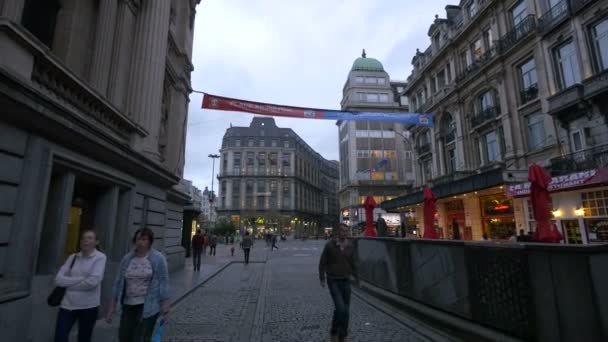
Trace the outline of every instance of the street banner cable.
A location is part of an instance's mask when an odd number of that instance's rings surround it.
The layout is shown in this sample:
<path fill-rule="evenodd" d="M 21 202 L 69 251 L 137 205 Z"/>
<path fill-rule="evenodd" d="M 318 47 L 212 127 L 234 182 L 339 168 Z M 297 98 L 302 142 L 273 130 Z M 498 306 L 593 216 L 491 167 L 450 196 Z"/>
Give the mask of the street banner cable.
<path fill-rule="evenodd" d="M 227 111 L 236 111 L 264 115 L 299 118 L 333 120 L 356 121 L 376 121 L 433 127 L 433 114 L 429 113 L 387 112 L 364 112 L 306 108 L 263 103 L 224 97 L 204 93 L 202 108 L 209 109 Z"/>

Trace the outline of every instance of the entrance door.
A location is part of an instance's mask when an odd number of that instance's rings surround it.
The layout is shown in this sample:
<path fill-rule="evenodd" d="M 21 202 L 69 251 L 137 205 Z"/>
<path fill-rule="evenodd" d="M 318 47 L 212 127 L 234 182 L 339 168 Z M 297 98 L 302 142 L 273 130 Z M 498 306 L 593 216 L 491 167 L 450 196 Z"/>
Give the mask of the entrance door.
<path fill-rule="evenodd" d="M 459 232 L 458 231 L 458 236 L 460 240 L 471 240 L 470 234 L 465 234 L 465 216 L 464 212 L 458 212 L 454 213 L 447 213 L 447 221 L 448 229 L 447 229 L 449 236 L 446 236 L 447 239 L 454 239 L 454 230 L 453 232 L 454 224 L 454 220 L 457 223 Z"/>
<path fill-rule="evenodd" d="M 579 220 L 561 220 L 562 229 L 565 234 L 566 242 L 569 244 L 582 244 L 583 242 L 580 227 Z"/>

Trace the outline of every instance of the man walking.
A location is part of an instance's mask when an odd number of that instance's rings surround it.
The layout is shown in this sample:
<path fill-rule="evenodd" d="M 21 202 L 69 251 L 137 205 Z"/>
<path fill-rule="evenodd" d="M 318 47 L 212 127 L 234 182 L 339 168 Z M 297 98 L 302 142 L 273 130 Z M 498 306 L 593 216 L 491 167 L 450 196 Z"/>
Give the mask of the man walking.
<path fill-rule="evenodd" d="M 379 215 L 376 223 L 377 231 L 378 236 L 381 237 L 387 236 L 387 224 L 384 218 L 380 215 Z"/>
<path fill-rule="evenodd" d="M 241 243 L 241 248 L 243 249 L 244 253 L 245 260 L 245 264 L 249 264 L 249 259 L 250 251 L 253 245 L 253 241 L 251 238 L 250 234 L 247 230 L 246 232 L 242 242 Z"/>
<path fill-rule="evenodd" d="M 194 271 L 200 271 L 201 257 L 201 256 L 203 249 L 203 245 L 204 239 L 202 233 L 200 229 L 197 229 L 197 233 L 193 236 L 192 241 L 192 247 L 193 263 Z"/>
<path fill-rule="evenodd" d="M 271 239 L 272 239 L 272 244 L 271 251 L 274 251 L 275 247 L 277 249 L 279 249 L 277 245 L 277 239 L 278 239 L 276 234 L 274 234 Z"/>
<path fill-rule="evenodd" d="M 354 261 L 354 249 L 352 243 L 347 239 L 349 230 L 348 226 L 344 224 L 339 224 L 338 239 L 331 239 L 325 246 L 320 259 L 319 266 L 319 274 L 321 287 L 325 287 L 325 281 L 327 277 L 327 283 L 335 308 L 332 319 L 330 332 L 332 341 L 341 342 L 345 341 L 348 334 L 350 298 L 351 297 L 350 276 L 353 275 L 358 285 L 359 282 Z"/>
<path fill-rule="evenodd" d="M 210 240 L 209 239 L 210 253 L 210 257 L 211 255 L 215 256 L 216 254 L 217 240 L 217 236 L 214 234 L 212 234 Z"/>

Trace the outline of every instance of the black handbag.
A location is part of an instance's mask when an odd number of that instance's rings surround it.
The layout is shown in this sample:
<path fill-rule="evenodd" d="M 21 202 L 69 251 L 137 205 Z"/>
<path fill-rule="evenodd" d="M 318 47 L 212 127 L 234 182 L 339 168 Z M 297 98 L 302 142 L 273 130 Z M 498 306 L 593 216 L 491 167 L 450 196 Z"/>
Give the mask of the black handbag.
<path fill-rule="evenodd" d="M 47 304 L 52 307 L 55 307 L 59 306 L 64 296 L 66 291 L 66 287 L 62 287 L 56 286 L 47 298 Z M 70 265 L 69 271 L 71 271 L 76 259 L 76 254 L 74 254 Z"/>

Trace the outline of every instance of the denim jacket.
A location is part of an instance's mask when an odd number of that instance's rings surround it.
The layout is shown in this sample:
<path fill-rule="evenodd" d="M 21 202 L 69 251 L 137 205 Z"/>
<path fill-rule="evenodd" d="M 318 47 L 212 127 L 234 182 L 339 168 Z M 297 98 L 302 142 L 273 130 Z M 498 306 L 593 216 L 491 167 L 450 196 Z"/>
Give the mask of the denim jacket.
<path fill-rule="evenodd" d="M 147 318 L 156 315 L 160 310 L 160 303 L 169 299 L 169 280 L 167 263 L 163 254 L 155 249 L 150 249 L 147 257 L 152 266 L 153 274 L 149 285 L 144 304 L 143 313 L 143 318 Z M 112 292 L 114 301 L 123 303 L 124 291 L 126 285 L 125 276 L 128 267 L 131 261 L 136 256 L 133 250 L 123 257 L 118 271 L 118 275 L 114 282 Z"/>

